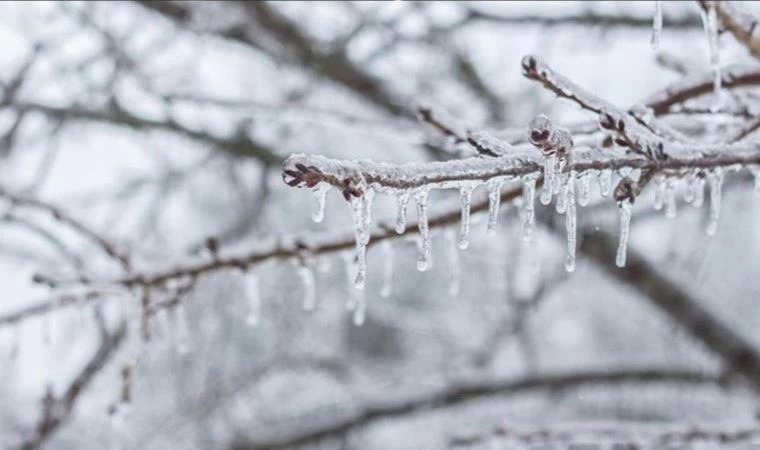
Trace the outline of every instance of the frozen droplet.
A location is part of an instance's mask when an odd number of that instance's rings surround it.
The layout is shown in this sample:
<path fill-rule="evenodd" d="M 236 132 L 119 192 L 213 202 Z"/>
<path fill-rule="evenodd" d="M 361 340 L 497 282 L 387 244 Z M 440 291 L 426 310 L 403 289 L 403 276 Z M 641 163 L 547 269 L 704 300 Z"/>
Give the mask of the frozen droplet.
<path fill-rule="evenodd" d="M 392 287 L 394 267 L 394 255 L 392 243 L 390 239 L 387 239 L 380 244 L 382 251 L 384 260 L 384 264 L 383 280 L 380 295 L 383 298 L 388 298 L 392 292 Z"/>
<path fill-rule="evenodd" d="M 709 184 L 710 188 L 710 209 L 708 223 L 706 231 L 708 236 L 712 236 L 716 234 L 720 215 L 722 192 L 722 187 L 724 175 L 721 168 L 715 168 L 708 173 Z"/>
<path fill-rule="evenodd" d="M 632 203 L 626 200 L 619 203 L 620 233 L 616 257 L 616 263 L 617 267 L 624 267 L 626 264 L 627 249 L 629 237 L 631 216 L 632 214 Z"/>
<path fill-rule="evenodd" d="M 244 292 L 247 298 L 248 309 L 245 321 L 248 326 L 255 327 L 259 324 L 260 320 L 261 306 L 261 298 L 260 293 L 259 278 L 257 273 L 252 272 L 245 275 L 245 288 Z"/>
<path fill-rule="evenodd" d="M 316 199 L 317 204 L 315 209 L 312 214 L 312 218 L 314 222 L 319 223 L 323 221 L 324 217 L 326 198 L 326 196 L 329 190 L 329 185 L 325 183 L 320 183 L 313 192 Z"/>
<path fill-rule="evenodd" d="M 655 181 L 656 185 L 654 203 L 653 205 L 654 209 L 659 211 L 663 208 L 665 199 L 666 183 L 663 179 L 658 179 Z"/>
<path fill-rule="evenodd" d="M 592 173 L 587 171 L 578 178 L 578 204 L 583 207 L 587 206 L 590 200 L 590 192 Z"/>
<path fill-rule="evenodd" d="M 397 194 L 396 198 L 397 200 L 397 216 L 395 226 L 395 230 L 397 234 L 404 234 L 406 227 L 406 212 L 408 203 L 410 196 L 409 192 L 404 191 L 404 192 Z"/>
<path fill-rule="evenodd" d="M 566 215 L 567 251 L 565 269 L 569 272 L 575 271 L 576 257 L 576 235 L 577 227 L 575 191 L 575 172 L 571 171 L 566 184 Z"/>
<path fill-rule="evenodd" d="M 533 233 L 533 226 L 535 219 L 535 207 L 534 203 L 535 199 L 535 189 L 537 180 L 535 176 L 529 175 L 524 179 L 523 186 L 523 215 L 522 219 L 523 231 L 523 239 L 526 241 L 530 241 Z"/>
<path fill-rule="evenodd" d="M 300 279 L 303 291 L 302 308 L 307 311 L 311 311 L 315 309 L 316 305 L 316 298 L 315 279 L 313 271 L 311 267 L 305 264 L 297 266 L 297 272 Z"/>
<path fill-rule="evenodd" d="M 460 188 L 461 210 L 461 215 L 459 236 L 458 245 L 460 249 L 467 249 L 469 245 L 470 223 L 470 214 L 472 193 L 474 189 L 474 185 L 466 184 Z"/>
<path fill-rule="evenodd" d="M 487 233 L 491 234 L 495 232 L 498 218 L 500 204 L 502 181 L 495 179 L 487 182 L 488 195 L 489 201 L 489 209 L 488 216 Z"/>
<path fill-rule="evenodd" d="M 672 182 L 668 181 L 666 185 L 665 196 L 665 214 L 666 218 L 671 219 L 675 219 L 677 214 L 676 193 L 675 187 Z"/>
<path fill-rule="evenodd" d="M 453 297 L 455 297 L 459 295 L 461 284 L 461 273 L 459 249 L 457 243 L 457 236 L 452 232 L 447 232 L 448 239 L 451 243 L 448 246 L 450 254 L 450 269 L 451 271 L 448 290 L 448 294 Z"/>
<path fill-rule="evenodd" d="M 431 261 L 431 240 L 428 223 L 428 197 L 429 193 L 428 189 L 420 189 L 415 194 L 415 199 L 417 208 L 418 222 L 418 228 L 420 236 L 419 253 L 417 264 L 418 271 L 425 271 L 429 269 Z"/>
<path fill-rule="evenodd" d="M 662 2 L 661 0 L 655 0 L 655 11 L 653 19 L 653 27 L 651 39 L 651 44 L 654 51 L 657 51 L 659 48 L 661 32 L 662 32 L 663 19 Z"/>
<path fill-rule="evenodd" d="M 600 190 L 600 194 L 602 197 L 606 197 L 610 194 L 611 190 L 612 182 L 612 170 L 607 169 L 603 169 L 600 173 L 599 178 Z"/>
<path fill-rule="evenodd" d="M 551 155 L 544 158 L 544 173 L 543 171 L 544 180 L 540 200 L 543 205 L 548 205 L 551 201 L 553 193 L 553 187 L 555 175 L 556 157 L 555 155 Z"/>

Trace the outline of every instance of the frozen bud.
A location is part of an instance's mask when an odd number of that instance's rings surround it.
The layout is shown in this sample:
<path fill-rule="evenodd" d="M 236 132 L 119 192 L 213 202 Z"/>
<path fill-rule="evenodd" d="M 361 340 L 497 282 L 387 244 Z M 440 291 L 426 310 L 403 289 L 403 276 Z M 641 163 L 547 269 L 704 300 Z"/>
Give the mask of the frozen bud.
<path fill-rule="evenodd" d="M 562 154 L 567 153 L 573 146 L 573 142 L 571 133 L 565 128 L 561 127 L 557 127 L 552 135 L 550 139 L 551 146 L 557 151 Z"/>
<path fill-rule="evenodd" d="M 544 148 L 550 140 L 554 130 L 554 126 L 550 119 L 542 114 L 532 120 L 529 125 L 529 139 L 532 144 L 538 147 Z"/>
<path fill-rule="evenodd" d="M 627 201 L 631 203 L 634 202 L 639 190 L 639 186 L 637 182 L 628 177 L 623 177 L 617 185 L 613 193 L 613 197 L 616 202 L 620 202 Z"/>
<path fill-rule="evenodd" d="M 523 72 L 523 75 L 529 78 L 536 78 L 538 74 L 537 68 L 539 60 L 535 56 L 527 55 L 522 58 L 521 64 Z"/>

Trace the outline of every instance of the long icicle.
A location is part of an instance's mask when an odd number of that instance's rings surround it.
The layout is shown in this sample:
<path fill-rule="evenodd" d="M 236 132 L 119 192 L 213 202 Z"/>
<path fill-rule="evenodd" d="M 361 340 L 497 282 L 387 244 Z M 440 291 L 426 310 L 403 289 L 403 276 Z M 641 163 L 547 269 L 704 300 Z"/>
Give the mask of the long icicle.
<path fill-rule="evenodd" d="M 500 180 L 489 180 L 487 184 L 489 203 L 489 207 L 487 229 L 487 234 L 493 234 L 496 230 L 500 204 L 501 189 L 503 182 Z"/>
<path fill-rule="evenodd" d="M 449 236 L 450 245 L 448 245 L 450 253 L 450 269 L 451 271 L 448 292 L 449 295 L 456 298 L 459 294 L 461 286 L 461 273 L 459 249 L 457 243 L 457 235 L 452 231 L 447 233 Z"/>
<path fill-rule="evenodd" d="M 544 158 L 544 182 L 541 194 L 540 200 L 543 205 L 548 205 L 551 201 L 553 194 L 553 189 L 556 165 L 557 156 L 553 154 Z"/>
<path fill-rule="evenodd" d="M 721 168 L 716 168 L 708 175 L 710 183 L 710 208 L 709 219 L 706 231 L 708 236 L 714 236 L 717 231 L 720 215 L 722 196 L 723 172 Z"/>
<path fill-rule="evenodd" d="M 575 179 L 576 175 L 574 171 L 570 171 L 566 188 L 566 222 L 567 244 L 567 252 L 565 266 L 566 271 L 571 272 L 575 271 L 576 259 L 576 238 L 577 226 L 575 190 Z"/>
<path fill-rule="evenodd" d="M 422 189 L 415 193 L 415 198 L 417 206 L 418 222 L 418 226 L 420 237 L 420 251 L 417 263 L 417 269 L 420 271 L 426 271 L 430 268 L 431 262 L 431 241 L 428 223 L 428 199 L 429 191 L 426 189 Z"/>
<path fill-rule="evenodd" d="M 535 191 L 537 179 L 535 175 L 529 175 L 524 179 L 523 186 L 523 218 L 522 216 L 523 224 L 523 241 L 530 241 L 533 234 L 533 226 L 535 219 Z"/>
<path fill-rule="evenodd" d="M 616 257 L 616 265 L 621 268 L 625 266 L 630 229 L 630 224 L 632 212 L 632 202 L 625 200 L 619 203 L 620 225 L 620 234 Z"/>
<path fill-rule="evenodd" d="M 470 222 L 470 214 L 472 193 L 474 189 L 474 186 L 467 184 L 460 188 L 461 208 L 461 214 L 460 229 L 458 243 L 458 247 L 463 250 L 469 248 Z"/>

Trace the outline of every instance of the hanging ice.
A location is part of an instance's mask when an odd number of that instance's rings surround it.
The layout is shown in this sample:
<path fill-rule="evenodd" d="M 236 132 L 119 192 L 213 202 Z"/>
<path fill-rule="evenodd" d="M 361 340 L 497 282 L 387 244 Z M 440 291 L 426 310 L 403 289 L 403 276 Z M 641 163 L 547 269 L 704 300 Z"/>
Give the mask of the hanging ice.
<path fill-rule="evenodd" d="M 304 310 L 311 311 L 315 309 L 316 305 L 316 294 L 314 274 L 312 269 L 307 265 L 303 264 L 298 266 L 297 272 L 301 281 L 303 292 L 302 306 Z"/>
<path fill-rule="evenodd" d="M 489 208 L 487 229 L 487 233 L 491 234 L 495 232 L 497 223 L 500 204 L 501 191 L 502 181 L 494 179 L 487 182 L 488 195 L 489 199 Z"/>
<path fill-rule="evenodd" d="M 591 172 L 587 172 L 578 178 L 579 189 L 578 196 L 578 204 L 581 206 L 587 206 L 590 200 L 590 191 L 591 179 L 592 175 Z"/>
<path fill-rule="evenodd" d="M 576 258 L 576 233 L 577 229 L 576 224 L 576 211 L 575 188 L 575 172 L 570 172 L 566 186 L 566 222 L 567 244 L 567 253 L 566 257 L 565 268 L 568 272 L 572 272 L 575 270 Z"/>
<path fill-rule="evenodd" d="M 458 245 L 459 249 L 467 249 L 469 245 L 470 223 L 470 219 L 471 199 L 474 186 L 467 184 L 461 187 L 460 186 L 461 209 L 461 218 Z"/>
<path fill-rule="evenodd" d="M 630 227 L 630 223 L 632 212 L 632 203 L 626 200 L 619 203 L 620 225 L 620 234 L 616 257 L 616 263 L 617 267 L 624 267 L 626 263 L 626 258 Z"/>
<path fill-rule="evenodd" d="M 529 175 L 524 179 L 523 186 L 523 215 L 522 219 L 523 223 L 523 239 L 528 242 L 532 237 L 533 226 L 535 219 L 535 207 L 534 203 L 536 182 L 536 177 Z"/>
<path fill-rule="evenodd" d="M 397 194 L 397 215 L 395 227 L 396 234 L 404 234 L 406 227 L 406 214 L 407 206 L 409 199 L 410 195 L 407 191 Z"/>
<path fill-rule="evenodd" d="M 662 209 L 664 204 L 665 198 L 666 184 L 664 180 L 658 179 L 656 181 L 656 187 L 653 208 L 658 211 Z"/>
<path fill-rule="evenodd" d="M 415 199 L 417 207 L 418 222 L 418 226 L 420 237 L 420 250 L 417 265 L 418 271 L 425 271 L 429 269 L 431 260 L 431 241 L 428 224 L 428 197 L 429 193 L 428 189 L 421 189 L 415 193 Z"/>
<path fill-rule="evenodd" d="M 612 180 L 612 171 L 608 169 L 603 169 L 600 173 L 599 178 L 600 190 L 600 194 L 602 197 L 606 197 L 610 194 L 611 190 Z"/>
<path fill-rule="evenodd" d="M 708 224 L 706 229 L 707 235 L 712 236 L 716 234 L 720 215 L 722 191 L 723 173 L 721 168 L 714 168 L 708 175 L 710 186 L 710 208 Z"/>
<path fill-rule="evenodd" d="M 455 297 L 459 295 L 461 284 L 461 269 L 459 259 L 460 258 L 456 235 L 452 232 L 446 233 L 449 237 L 450 245 L 447 246 L 450 252 L 450 269 L 451 271 L 448 292 L 449 296 Z"/>
<path fill-rule="evenodd" d="M 564 214 L 567 208 L 568 188 L 570 181 L 570 173 L 566 173 L 559 176 L 554 179 L 561 179 L 561 189 L 557 198 L 556 205 L 556 212 L 560 214 Z"/>
<path fill-rule="evenodd" d="M 653 28 L 651 40 L 651 44 L 654 51 L 656 51 L 659 49 L 660 37 L 662 30 L 663 20 L 662 1 L 658 0 L 655 3 L 655 11 L 653 21 Z"/>
<path fill-rule="evenodd" d="M 260 320 L 261 302 L 259 282 L 258 274 L 252 272 L 245 276 L 245 287 L 244 292 L 247 298 L 248 309 L 245 321 L 248 326 L 255 327 L 259 324 Z"/>
<path fill-rule="evenodd" d="M 372 190 L 367 189 L 362 197 L 351 197 L 351 203 L 353 212 L 355 231 L 357 270 L 356 276 L 354 284 L 357 289 L 363 289 L 366 282 L 366 247 L 369 241 L 371 234 L 371 207 L 374 194 Z"/>
<path fill-rule="evenodd" d="M 555 170 L 555 174 L 553 178 L 553 194 L 559 194 L 561 190 L 565 187 L 565 183 L 567 179 L 565 174 L 563 177 L 565 167 L 567 164 L 567 158 L 564 156 L 558 155 Z"/>
<path fill-rule="evenodd" d="M 394 255 L 392 243 L 390 239 L 387 239 L 380 244 L 381 245 L 384 261 L 384 269 L 382 286 L 380 292 L 380 296 L 383 298 L 388 298 L 392 292 L 392 287 L 394 267 Z"/>
<path fill-rule="evenodd" d="M 755 196 L 760 196 L 760 166 L 749 166 L 749 170 L 750 170 L 754 178 L 754 189 L 753 189 Z"/>
<path fill-rule="evenodd" d="M 714 76 L 714 92 L 718 97 L 718 102 L 720 101 L 721 87 L 722 82 L 721 77 L 719 46 L 719 35 L 717 13 L 716 9 L 712 2 L 705 2 L 706 12 L 700 8 L 703 25 L 708 40 L 710 63 Z M 721 106 L 717 102 L 715 106 Z"/>
<path fill-rule="evenodd" d="M 312 214 L 312 218 L 314 222 L 319 223 L 323 221 L 325 208 L 326 196 L 330 188 L 328 184 L 324 183 L 320 183 L 313 192 L 316 199 L 317 204 L 316 208 Z"/>
<path fill-rule="evenodd" d="M 666 184 L 665 197 L 665 214 L 666 218 L 671 219 L 675 219 L 677 214 L 677 210 L 676 197 L 675 187 L 672 182 L 668 181 Z"/>
<path fill-rule="evenodd" d="M 686 188 L 684 191 L 684 201 L 687 203 L 691 203 L 695 200 L 696 180 L 696 176 L 690 173 L 687 178 L 686 184 Z"/>
<path fill-rule="evenodd" d="M 555 175 L 556 155 L 553 154 L 544 158 L 544 181 L 540 200 L 543 205 L 548 205 L 551 201 L 553 193 L 553 188 Z"/>
<path fill-rule="evenodd" d="M 353 324 L 356 326 L 361 326 L 364 324 L 366 317 L 367 302 L 366 301 L 366 293 L 363 291 L 356 291 L 354 295 L 356 296 L 355 303 L 356 301 L 355 307 L 353 313 Z"/>
<path fill-rule="evenodd" d="M 705 181 L 703 177 L 698 174 L 695 178 L 694 183 L 694 200 L 692 204 L 694 207 L 701 208 L 704 203 L 704 198 L 705 186 L 704 188 Z"/>

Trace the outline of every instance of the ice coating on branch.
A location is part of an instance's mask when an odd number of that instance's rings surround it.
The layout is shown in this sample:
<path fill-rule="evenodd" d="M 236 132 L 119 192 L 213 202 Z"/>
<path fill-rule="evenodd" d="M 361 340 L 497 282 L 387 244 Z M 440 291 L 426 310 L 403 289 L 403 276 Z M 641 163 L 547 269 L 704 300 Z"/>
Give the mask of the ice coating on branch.
<path fill-rule="evenodd" d="M 601 197 L 606 197 L 610 194 L 611 190 L 612 182 L 612 170 L 606 169 L 602 169 L 599 175 L 600 193 Z"/>
<path fill-rule="evenodd" d="M 533 226 L 535 219 L 535 189 L 537 180 L 536 176 L 528 176 L 524 178 L 523 185 L 523 213 L 522 217 L 523 231 L 523 239 L 526 241 L 530 241 L 533 233 Z"/>
<path fill-rule="evenodd" d="M 654 202 L 653 206 L 655 210 L 661 210 L 663 207 L 665 199 L 666 184 L 664 180 L 658 178 L 655 182 L 656 184 Z"/>
<path fill-rule="evenodd" d="M 675 219 L 677 214 L 676 193 L 675 187 L 672 182 L 668 181 L 664 184 L 666 185 L 665 196 L 665 217 L 669 219 Z"/>
<path fill-rule="evenodd" d="M 718 226 L 720 214 L 722 195 L 722 187 L 724 176 L 721 168 L 715 168 L 708 173 L 708 177 L 710 189 L 710 209 L 708 223 L 706 231 L 708 236 L 712 236 L 716 234 Z"/>
<path fill-rule="evenodd" d="M 458 245 L 460 249 L 467 249 L 469 245 L 470 223 L 470 214 L 472 193 L 475 187 L 476 186 L 468 183 L 460 187 L 461 211 L 461 218 Z"/>
<path fill-rule="evenodd" d="M 397 234 L 404 234 L 406 227 L 406 215 L 407 207 L 410 196 L 409 192 L 404 191 L 396 195 L 397 205 L 397 216 L 395 224 L 395 230 Z"/>
<path fill-rule="evenodd" d="M 487 233 L 491 234 L 495 232 L 497 224 L 501 197 L 501 188 L 503 183 L 501 179 L 492 179 L 487 182 L 489 205 L 487 229 Z"/>
<path fill-rule="evenodd" d="M 514 154 L 516 150 L 513 146 L 503 140 L 490 135 L 484 132 L 469 132 L 467 138 L 468 142 L 476 148 L 481 154 L 485 154 L 491 156 L 498 156 Z"/>
<path fill-rule="evenodd" d="M 577 228 L 576 224 L 577 220 L 576 213 L 575 186 L 576 173 L 572 170 L 569 175 L 565 190 L 566 204 L 566 213 L 567 252 L 565 266 L 566 271 L 571 272 L 575 271 L 576 257 L 576 236 Z"/>
<path fill-rule="evenodd" d="M 662 32 L 663 19 L 662 2 L 661 0 L 655 0 L 655 11 L 653 19 L 653 27 L 651 39 L 651 44 L 654 51 L 657 51 L 659 48 L 661 32 Z"/>
<path fill-rule="evenodd" d="M 245 275 L 245 287 L 244 291 L 247 298 L 248 309 L 245 320 L 246 324 L 251 327 L 256 327 L 260 323 L 261 301 L 259 281 L 259 277 L 258 274 L 252 272 Z"/>
<path fill-rule="evenodd" d="M 616 255 L 616 265 L 621 268 L 626 266 L 627 249 L 629 237 L 631 216 L 632 214 L 632 203 L 627 200 L 619 202 L 619 211 L 620 229 L 619 242 Z"/>
<path fill-rule="evenodd" d="M 380 244 L 382 250 L 384 267 L 383 278 L 380 294 L 381 298 L 387 298 L 392 294 L 392 289 L 394 266 L 394 255 L 392 242 L 389 240 L 385 240 Z"/>
<path fill-rule="evenodd" d="M 590 192 L 592 173 L 588 172 L 581 175 L 578 179 L 578 204 L 583 207 L 587 206 L 590 200 Z"/>
<path fill-rule="evenodd" d="M 315 309 L 316 305 L 316 294 L 314 274 L 312 269 L 308 265 L 302 264 L 297 267 L 297 272 L 300 279 L 303 291 L 302 308 L 307 311 L 311 311 Z"/>
<path fill-rule="evenodd" d="M 455 297 L 459 295 L 461 284 L 461 273 L 459 249 L 457 243 L 457 235 L 451 230 L 447 235 L 450 245 L 448 245 L 450 256 L 450 268 L 451 272 L 450 277 L 450 283 L 448 289 L 448 294 L 453 297 Z"/>
<path fill-rule="evenodd" d="M 418 271 L 426 271 L 430 268 L 431 258 L 431 240 L 428 223 L 428 203 L 429 189 L 421 189 L 415 193 L 415 199 L 417 207 L 418 223 L 418 228 L 420 236 L 419 253 L 417 264 Z"/>
<path fill-rule="evenodd" d="M 543 205 L 547 205 L 551 203 L 555 175 L 556 159 L 556 155 L 550 155 L 544 159 L 544 170 L 543 174 L 544 178 L 544 182 L 541 194 L 540 200 Z"/>
<path fill-rule="evenodd" d="M 315 223 L 321 223 L 324 218 L 326 196 L 330 188 L 328 184 L 324 183 L 320 183 L 313 191 L 316 199 L 317 205 L 315 209 L 312 214 L 312 218 Z"/>

